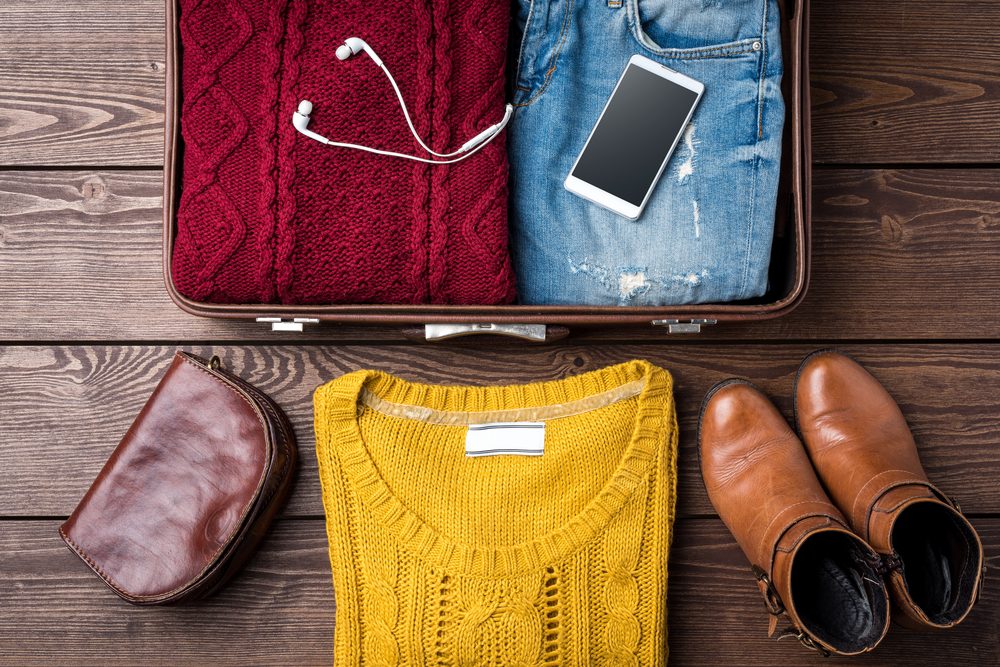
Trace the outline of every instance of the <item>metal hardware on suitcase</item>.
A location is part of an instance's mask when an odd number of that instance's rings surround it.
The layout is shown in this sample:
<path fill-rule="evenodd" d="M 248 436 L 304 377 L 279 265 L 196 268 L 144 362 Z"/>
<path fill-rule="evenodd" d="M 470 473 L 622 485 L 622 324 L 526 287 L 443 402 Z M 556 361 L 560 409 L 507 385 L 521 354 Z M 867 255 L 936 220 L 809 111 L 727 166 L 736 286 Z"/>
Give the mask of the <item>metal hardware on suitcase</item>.
<path fill-rule="evenodd" d="M 256 321 L 276 331 L 298 331 L 328 323 L 401 326 L 407 336 L 429 340 L 443 340 L 470 334 L 499 334 L 537 342 L 565 337 L 572 327 L 612 327 L 633 326 L 658 327 L 671 334 L 699 333 L 707 325 L 770 319 L 786 315 L 800 303 L 807 291 L 810 262 L 810 205 L 811 169 L 808 58 L 808 0 L 782 0 L 782 36 L 785 70 L 782 86 L 786 105 L 781 178 L 770 272 L 770 289 L 765 296 L 751 301 L 677 306 L 560 306 L 358 305 L 218 304 L 192 301 L 177 291 L 170 271 L 179 200 L 182 141 L 180 134 L 180 61 L 182 57 L 179 38 L 177 0 L 166 0 L 166 99 L 163 212 L 164 218 L 163 268 L 166 286 L 171 299 L 184 311 L 198 316 Z"/>

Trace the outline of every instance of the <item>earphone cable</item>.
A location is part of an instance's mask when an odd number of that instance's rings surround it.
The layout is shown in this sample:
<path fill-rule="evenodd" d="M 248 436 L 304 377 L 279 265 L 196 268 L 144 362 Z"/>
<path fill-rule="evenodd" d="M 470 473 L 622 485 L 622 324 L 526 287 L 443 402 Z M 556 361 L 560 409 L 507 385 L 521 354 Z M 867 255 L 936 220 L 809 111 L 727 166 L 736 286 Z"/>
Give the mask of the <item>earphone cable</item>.
<path fill-rule="evenodd" d="M 430 148 L 421 138 L 418 134 L 408 112 L 407 106 L 399 88 L 393 76 L 384 63 L 378 63 L 379 67 L 383 71 L 390 83 L 400 104 L 403 115 L 411 133 L 422 148 L 429 153 L 440 158 L 451 158 L 463 152 L 461 148 L 455 151 L 448 153 L 439 153 Z"/>
<path fill-rule="evenodd" d="M 483 141 L 467 152 L 456 158 L 444 160 L 440 159 L 436 160 L 417 156 L 350 143 L 333 141 L 325 138 L 325 143 L 330 146 L 358 150 L 379 155 L 402 158 L 423 163 L 443 165 L 456 163 L 472 156 L 487 145 L 490 141 Z"/>
<path fill-rule="evenodd" d="M 451 158 L 468 150 L 464 145 L 457 150 L 447 153 L 436 152 L 423 141 L 417 132 L 408 111 L 407 105 L 395 80 L 388 68 L 380 59 L 377 64 L 389 81 L 398 100 L 406 122 L 411 133 L 421 147 L 430 154 L 442 158 Z M 480 146 L 490 141 L 505 128 L 510 118 L 510 114 L 506 112 L 503 118 L 494 130 L 476 146 Z"/>
<path fill-rule="evenodd" d="M 293 115 L 292 122 L 297 131 L 313 139 L 330 146 L 362 151 L 379 155 L 401 158 L 428 164 L 451 164 L 459 162 L 475 154 L 499 135 L 511 120 L 514 108 L 507 103 L 502 120 L 488 127 L 454 151 L 447 153 L 441 153 L 433 150 L 424 142 L 417 132 L 400 89 L 388 68 L 369 45 L 359 38 L 351 37 L 337 51 L 337 58 L 345 60 L 362 51 L 381 69 L 389 81 L 402 111 L 409 130 L 416 141 L 427 153 L 440 159 L 432 159 L 346 142 L 334 141 L 308 129 L 309 119 L 313 106 L 308 100 L 302 100 L 297 111 Z"/>

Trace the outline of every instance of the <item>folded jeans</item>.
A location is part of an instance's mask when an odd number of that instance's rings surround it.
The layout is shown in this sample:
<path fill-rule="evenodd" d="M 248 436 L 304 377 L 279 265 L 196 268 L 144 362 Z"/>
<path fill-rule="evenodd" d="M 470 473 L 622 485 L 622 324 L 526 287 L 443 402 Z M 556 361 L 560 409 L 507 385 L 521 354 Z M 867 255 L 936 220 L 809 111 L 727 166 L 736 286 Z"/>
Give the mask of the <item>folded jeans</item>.
<path fill-rule="evenodd" d="M 780 168 L 784 107 L 781 90 L 782 62 L 780 9 L 777 0 L 732 0 L 717 4 L 704 0 L 518 0 L 516 21 L 523 34 L 514 82 L 515 114 L 510 126 L 509 147 L 511 170 L 511 242 L 521 301 L 530 304 L 566 304 L 644 306 L 733 301 L 761 296 L 766 293 Z M 632 222 L 567 192 L 562 184 L 628 61 L 637 52 L 705 84 L 705 94 L 640 219 Z"/>

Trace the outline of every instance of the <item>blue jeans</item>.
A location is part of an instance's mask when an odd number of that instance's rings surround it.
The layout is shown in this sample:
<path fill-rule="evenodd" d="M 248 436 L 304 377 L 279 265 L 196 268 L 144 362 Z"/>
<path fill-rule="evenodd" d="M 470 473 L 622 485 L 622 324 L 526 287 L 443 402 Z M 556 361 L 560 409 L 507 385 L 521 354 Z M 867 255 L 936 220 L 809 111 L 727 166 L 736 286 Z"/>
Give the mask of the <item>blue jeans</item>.
<path fill-rule="evenodd" d="M 518 21 L 524 32 L 514 82 L 515 113 L 509 131 L 511 182 L 511 239 L 521 301 L 528 304 L 663 305 L 732 301 L 760 296 L 766 292 L 780 167 L 784 106 L 781 92 L 782 60 L 778 0 L 519 0 Z M 565 191 L 563 183 L 628 60 L 638 52 L 705 84 L 704 96 L 639 220 L 632 222 Z"/>

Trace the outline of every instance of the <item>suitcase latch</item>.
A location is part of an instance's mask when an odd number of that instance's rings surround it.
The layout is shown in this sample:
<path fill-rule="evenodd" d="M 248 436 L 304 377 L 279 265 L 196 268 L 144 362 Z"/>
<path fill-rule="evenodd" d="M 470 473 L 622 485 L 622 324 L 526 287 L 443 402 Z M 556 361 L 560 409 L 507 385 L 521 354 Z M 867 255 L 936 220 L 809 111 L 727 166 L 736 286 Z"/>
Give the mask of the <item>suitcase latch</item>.
<path fill-rule="evenodd" d="M 662 320 L 652 320 L 652 326 L 665 326 L 670 334 L 693 334 L 700 333 L 703 326 L 717 324 L 717 320 L 711 319 L 694 319 L 686 321 L 682 321 L 675 319 L 664 319 Z"/>
<path fill-rule="evenodd" d="M 318 324 L 319 320 L 315 318 L 306 318 L 300 317 L 288 319 L 277 317 L 258 317 L 255 322 L 271 324 L 271 331 L 290 332 L 303 332 L 305 324 Z"/>
<path fill-rule="evenodd" d="M 470 323 L 468 324 L 427 324 L 424 328 L 425 339 L 429 341 L 447 339 L 462 336 L 481 334 L 493 334 L 513 337 L 531 341 L 544 342 L 546 338 L 547 328 L 545 324 L 505 324 L 483 323 Z"/>

